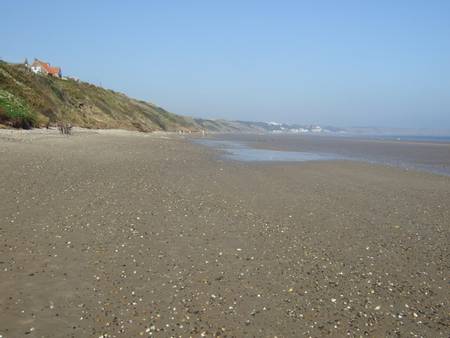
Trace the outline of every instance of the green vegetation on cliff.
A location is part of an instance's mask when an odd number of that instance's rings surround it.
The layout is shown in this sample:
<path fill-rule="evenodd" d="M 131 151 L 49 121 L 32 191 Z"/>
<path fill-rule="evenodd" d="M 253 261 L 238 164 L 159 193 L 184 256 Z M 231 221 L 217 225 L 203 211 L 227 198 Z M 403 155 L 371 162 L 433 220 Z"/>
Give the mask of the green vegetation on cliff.
<path fill-rule="evenodd" d="M 38 124 L 39 122 L 36 113 L 24 102 L 20 99 L 16 97 L 12 94 L 4 90 L 0 90 L 0 123 L 4 124 L 8 124 L 16 128 L 20 128 L 29 129 Z"/>
<path fill-rule="evenodd" d="M 61 79 L 35 74 L 23 65 L 15 65 L 0 61 L 0 124 L 21 128 L 37 127 L 62 121 L 71 123 L 77 126 L 89 128 L 118 128 L 145 131 L 168 130 L 194 130 L 198 128 L 195 122 L 190 118 L 170 113 L 163 109 L 150 103 L 130 98 L 123 94 L 87 83 L 76 81 L 72 79 Z"/>

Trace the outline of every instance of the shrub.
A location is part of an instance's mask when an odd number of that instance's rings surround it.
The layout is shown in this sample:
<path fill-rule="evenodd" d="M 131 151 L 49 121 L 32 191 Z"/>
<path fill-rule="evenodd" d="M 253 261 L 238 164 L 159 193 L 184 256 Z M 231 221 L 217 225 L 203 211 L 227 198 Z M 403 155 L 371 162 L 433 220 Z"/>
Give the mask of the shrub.
<path fill-rule="evenodd" d="M 36 126 L 38 122 L 37 114 L 31 110 L 27 104 L 7 91 L 0 90 L 0 123 L 6 124 L 16 128 L 30 129 Z"/>

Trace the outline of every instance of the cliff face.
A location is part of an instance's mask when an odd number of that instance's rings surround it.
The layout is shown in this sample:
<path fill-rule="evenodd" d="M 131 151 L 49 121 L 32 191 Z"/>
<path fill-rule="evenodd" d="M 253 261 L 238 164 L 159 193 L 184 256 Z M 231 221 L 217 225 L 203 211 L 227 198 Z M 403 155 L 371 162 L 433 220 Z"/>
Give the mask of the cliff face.
<path fill-rule="evenodd" d="M 36 127 L 43 126 L 49 123 L 56 123 L 60 121 L 69 122 L 77 126 L 89 128 L 119 128 L 133 130 L 148 131 L 165 130 L 169 131 L 182 130 L 196 130 L 200 127 L 190 118 L 173 114 L 151 103 L 130 98 L 123 94 L 109 90 L 90 84 L 69 79 L 61 79 L 35 74 L 23 65 L 15 65 L 0 61 L 0 124 L 17 127 Z"/>

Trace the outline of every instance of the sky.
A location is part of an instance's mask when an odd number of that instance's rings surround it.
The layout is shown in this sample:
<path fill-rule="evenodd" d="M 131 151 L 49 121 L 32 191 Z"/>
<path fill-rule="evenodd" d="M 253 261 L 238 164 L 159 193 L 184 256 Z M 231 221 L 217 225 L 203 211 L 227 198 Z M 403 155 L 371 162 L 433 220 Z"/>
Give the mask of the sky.
<path fill-rule="evenodd" d="M 136 98 L 150 101 L 175 113 L 197 117 L 328 125 L 345 127 L 364 126 L 450 129 L 450 0 L 385 0 L 243 1 L 138 1 L 90 0 L 64 1 L 0 0 L 1 15 L 0 30 L 1 34 L 0 59 L 11 62 L 22 62 L 26 56 L 30 61 L 37 57 L 62 68 L 63 74 L 119 91 Z"/>

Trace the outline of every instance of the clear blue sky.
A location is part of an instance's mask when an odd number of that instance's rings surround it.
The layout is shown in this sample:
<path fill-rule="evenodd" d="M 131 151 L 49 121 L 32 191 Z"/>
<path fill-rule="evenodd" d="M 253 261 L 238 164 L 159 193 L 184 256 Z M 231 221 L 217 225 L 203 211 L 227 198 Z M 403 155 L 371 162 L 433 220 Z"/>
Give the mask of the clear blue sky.
<path fill-rule="evenodd" d="M 450 128 L 450 1 L 446 0 L 299 1 L 87 1 L 39 1 L 1 0 L 1 39 L 0 58 L 10 62 L 39 57 L 63 68 L 63 73 L 120 91 L 137 98 L 151 101 L 176 113 L 201 117 L 325 124 L 341 126 L 373 126 Z"/>

